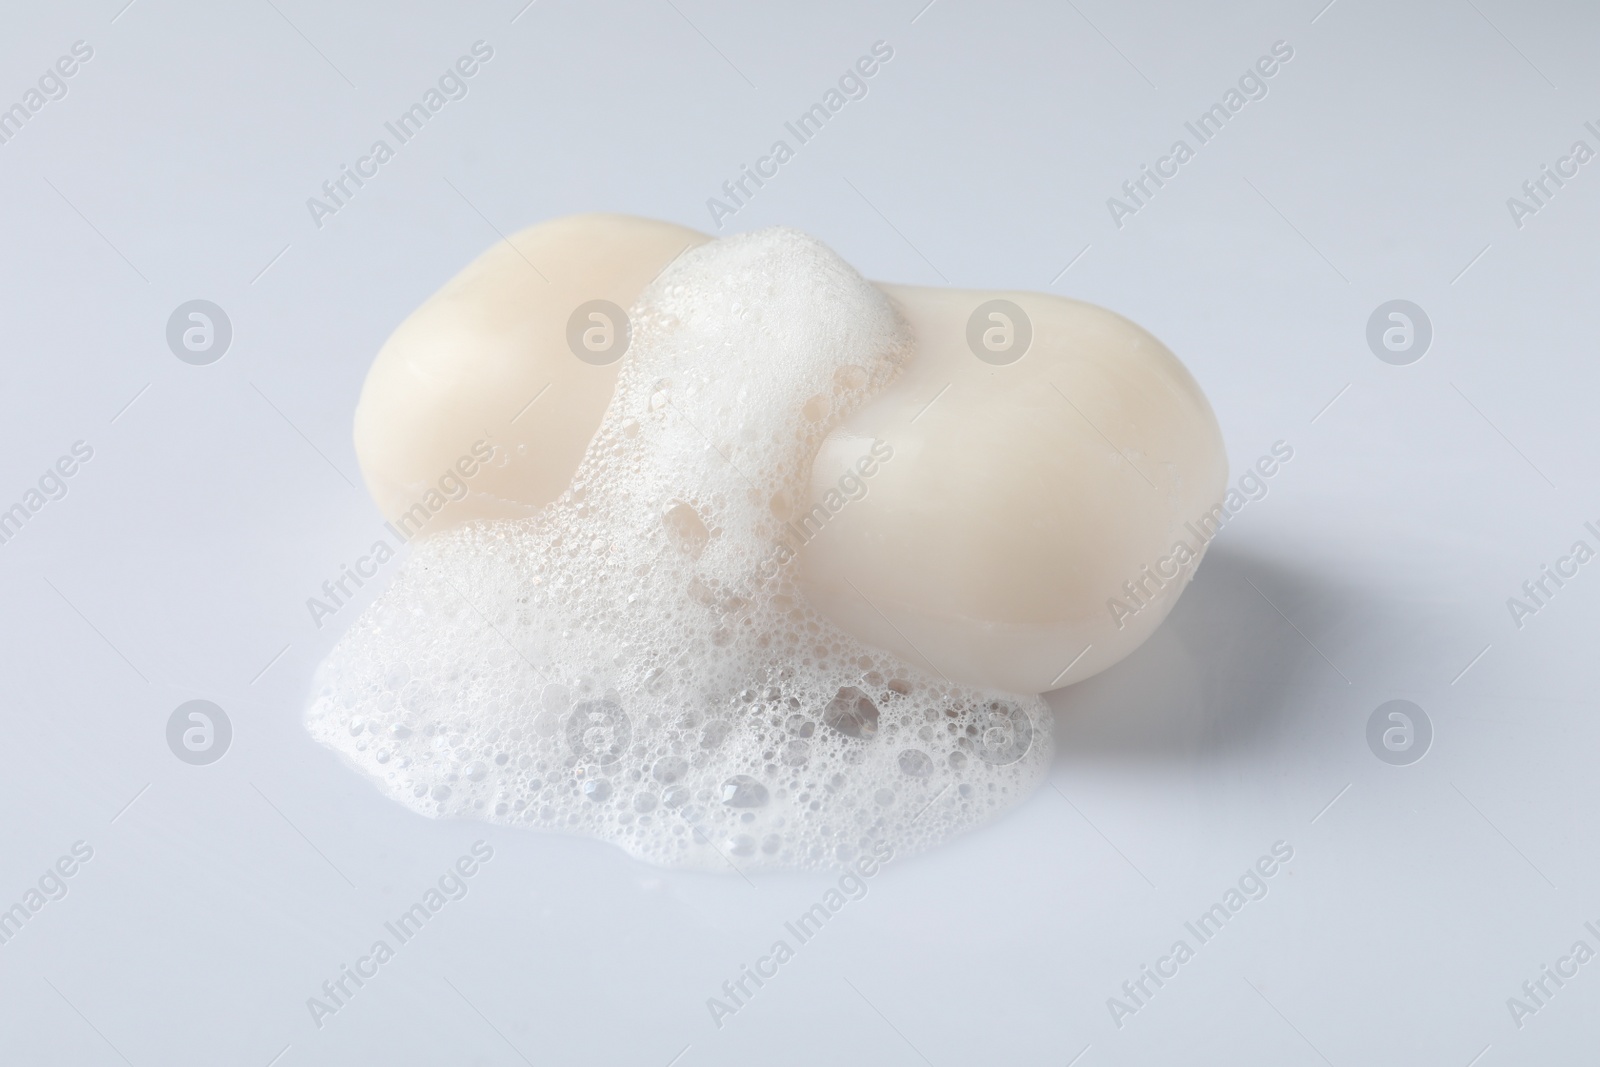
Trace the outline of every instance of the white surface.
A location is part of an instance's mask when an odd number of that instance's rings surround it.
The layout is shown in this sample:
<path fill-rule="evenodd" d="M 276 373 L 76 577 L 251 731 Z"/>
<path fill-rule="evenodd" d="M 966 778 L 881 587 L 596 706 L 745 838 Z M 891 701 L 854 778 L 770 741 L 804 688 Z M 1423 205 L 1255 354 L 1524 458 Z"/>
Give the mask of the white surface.
<path fill-rule="evenodd" d="M 1519 631 L 1504 602 L 1600 518 L 1592 409 L 1597 176 L 1592 163 L 1519 231 L 1504 202 L 1600 118 L 1589 46 L 1600 18 L 1576 4 L 1318 2 L 1213 6 L 907 4 L 756 9 L 686 0 L 600 8 L 542 0 L 436 10 L 416 6 L 114 2 L 6 11 L 0 39 L 0 101 L 13 101 L 77 38 L 96 55 L 0 154 L 0 299 L 5 326 L 0 496 L 9 504 L 79 438 L 95 456 L 0 554 L 6 750 L 0 900 L 11 902 L 80 838 L 96 854 L 0 954 L 0 1055 L 6 1062 L 83 1064 L 640 1063 L 857 1063 L 1076 1063 L 1541 1064 L 1575 1061 L 1600 1018 L 1600 963 L 1590 963 L 1519 1030 L 1505 1002 L 1600 920 L 1593 712 L 1600 571 L 1590 565 Z M 886 869 L 720 1031 L 704 1004 L 825 890 L 828 879 L 664 874 L 599 843 L 419 818 L 382 798 L 299 726 L 308 675 L 354 607 L 317 631 L 303 602 L 373 539 L 380 520 L 356 482 L 349 418 L 367 361 L 401 317 L 502 231 L 568 211 L 619 210 L 709 227 L 704 201 L 880 38 L 896 57 L 729 225 L 791 224 L 821 237 L 871 277 L 927 284 L 1048 289 L 1101 303 L 1144 324 L 1188 363 L 1218 409 L 1236 474 L 1281 438 L 1297 455 L 1221 537 L 1173 617 L 1132 660 L 1054 699 L 1061 743 L 1053 783 L 1008 818 L 939 852 Z M 478 38 L 496 51 L 472 85 L 319 231 L 303 204 Z M 345 1009 L 316 1029 L 304 1003 L 481 836 L 496 857 Z M 1117 230 L 1104 202 L 1280 38 L 1296 57 L 1145 209 Z M 1119 1031 L 1105 1003 L 1280 838 L 1296 849 L 1286 870 Z M 199 296 L 225 307 L 236 333 L 225 359 L 201 368 L 175 360 L 162 335 L 172 308 Z M 165 746 L 166 717 L 190 698 L 214 699 L 232 716 L 233 748 L 213 766 L 181 764 Z M 1436 739 L 1420 763 L 1389 767 L 1366 748 L 1367 716 L 1394 697 L 1426 708 Z M 1363 339 L 1368 314 L 1393 297 L 1425 307 L 1436 339 L 1416 365 L 1382 364 Z"/>

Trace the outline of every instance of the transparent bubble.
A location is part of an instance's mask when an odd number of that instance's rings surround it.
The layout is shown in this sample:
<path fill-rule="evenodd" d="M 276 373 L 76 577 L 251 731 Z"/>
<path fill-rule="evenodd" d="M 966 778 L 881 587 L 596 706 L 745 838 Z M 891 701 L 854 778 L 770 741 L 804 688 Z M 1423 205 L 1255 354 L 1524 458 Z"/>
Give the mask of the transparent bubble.
<path fill-rule="evenodd" d="M 672 503 L 663 514 L 663 524 L 676 548 L 691 559 L 699 559 L 710 538 L 710 533 L 700 516 L 690 504 L 680 500 Z"/>
<path fill-rule="evenodd" d="M 689 764 L 684 758 L 677 756 L 665 756 L 656 760 L 651 770 L 652 777 L 656 780 L 669 785 L 681 781 L 688 772 Z"/>
<path fill-rule="evenodd" d="M 897 761 L 900 770 L 906 775 L 917 778 L 926 778 L 932 775 L 933 767 L 933 761 L 927 753 L 916 749 L 906 749 L 899 754 Z"/>
<path fill-rule="evenodd" d="M 769 793 L 766 787 L 756 779 L 748 775 L 741 774 L 730 777 L 723 783 L 720 794 L 722 803 L 728 807 L 741 808 L 752 808 L 764 806 L 768 803 Z"/>
<path fill-rule="evenodd" d="M 1031 749 L 1034 733 L 1032 719 L 1024 708 L 1011 703 L 991 702 L 977 712 L 975 722 L 969 732 L 977 734 L 976 738 L 967 738 L 963 748 L 968 748 L 987 764 L 998 766 L 1008 765 L 1021 759 Z"/>
<path fill-rule="evenodd" d="M 835 696 L 823 710 L 823 723 L 844 735 L 853 738 L 871 738 L 878 732 L 880 715 L 877 705 L 857 687 L 841 687 Z"/>
<path fill-rule="evenodd" d="M 609 698 L 583 701 L 574 706 L 566 725 L 566 737 L 574 753 L 583 758 L 592 759 L 603 765 L 616 762 L 627 748 L 632 736 L 631 722 L 619 703 Z"/>

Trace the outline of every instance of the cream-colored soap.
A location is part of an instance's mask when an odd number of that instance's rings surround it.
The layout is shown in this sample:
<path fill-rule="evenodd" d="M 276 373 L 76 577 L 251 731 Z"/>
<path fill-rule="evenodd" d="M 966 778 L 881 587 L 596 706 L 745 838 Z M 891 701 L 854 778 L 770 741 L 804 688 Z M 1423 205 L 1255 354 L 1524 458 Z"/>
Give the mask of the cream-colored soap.
<path fill-rule="evenodd" d="M 1225 492 L 1226 460 L 1218 426 L 1204 395 L 1181 363 L 1148 331 L 1102 308 L 1052 295 L 884 286 L 915 337 L 915 348 L 900 375 L 832 432 L 814 464 L 811 502 L 773 501 L 773 508 L 800 530 L 802 588 L 813 605 L 854 637 L 958 683 L 1035 694 L 1082 679 L 1128 655 L 1161 623 L 1199 561 L 1173 561 L 1174 543 L 1205 544 L 1185 526 L 1202 518 Z M 513 518 L 531 514 L 565 490 L 612 397 L 618 364 L 598 365 L 576 357 L 567 337 L 571 316 L 585 302 L 602 298 L 624 307 L 682 250 L 711 238 L 668 224 L 610 214 L 559 219 L 523 231 L 480 256 L 402 324 L 380 353 L 363 390 L 356 420 L 356 446 L 370 490 L 388 518 L 403 519 L 480 438 L 492 441 L 496 458 L 466 479 L 465 496 L 428 518 L 433 528 L 477 518 Z M 1022 314 L 979 315 L 978 330 L 969 329 L 975 312 L 994 299 L 1009 300 Z M 862 456 L 892 453 L 862 474 Z M 1006 346 L 1031 333 L 1020 358 Z"/>
<path fill-rule="evenodd" d="M 813 467 L 813 500 L 839 505 L 806 545 L 801 558 L 807 599 L 854 636 L 959 682 L 1022 692 L 1043 692 L 1087 677 L 1128 655 L 1160 624 L 1198 564 L 1169 561 L 1175 541 L 1204 546 L 1185 526 L 1203 517 L 1225 492 L 1226 459 L 1215 415 L 1189 372 L 1157 339 L 1136 324 L 1097 306 L 1050 295 L 880 285 L 900 308 L 915 337 L 914 354 L 899 377 L 837 428 Z M 1011 301 L 1025 314 L 1027 326 L 979 315 L 984 328 L 1032 332 L 1025 353 L 1008 363 L 979 359 L 968 337 L 972 313 L 996 298 Z M 851 440 L 887 441 L 893 455 L 840 491 L 860 450 Z M 1152 581 L 1142 569 L 1166 558 L 1169 578 Z M 1123 583 L 1132 582 L 1142 601 L 1131 600 Z M 1114 598 L 1137 612 L 1108 605 Z"/>
<path fill-rule="evenodd" d="M 488 249 L 409 316 L 385 342 L 367 375 L 354 418 L 355 447 L 369 491 L 385 516 L 410 534 L 476 518 L 515 518 L 531 514 L 567 488 L 614 392 L 619 361 L 577 359 L 568 343 L 568 324 L 579 307 L 600 299 L 627 310 L 643 288 L 679 253 L 711 238 L 669 223 L 620 215 L 590 214 L 552 220 L 523 230 Z M 493 461 L 477 462 L 492 447 Z"/>

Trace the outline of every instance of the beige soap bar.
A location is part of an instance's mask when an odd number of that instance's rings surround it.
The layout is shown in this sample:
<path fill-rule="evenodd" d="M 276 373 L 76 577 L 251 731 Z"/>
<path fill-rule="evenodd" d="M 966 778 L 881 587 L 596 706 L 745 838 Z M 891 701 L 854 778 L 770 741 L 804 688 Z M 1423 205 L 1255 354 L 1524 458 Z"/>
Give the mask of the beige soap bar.
<path fill-rule="evenodd" d="M 1221 499 L 1228 471 L 1220 433 L 1206 398 L 1184 367 L 1152 334 L 1107 310 L 1050 294 L 883 286 L 914 334 L 916 346 L 901 374 L 832 431 L 814 463 L 811 502 L 775 502 L 803 543 L 797 561 L 807 599 L 850 634 L 953 681 L 1022 693 L 1040 692 L 1087 677 L 1129 654 L 1160 624 L 1199 561 L 1171 559 L 1174 542 L 1202 543 L 1186 529 Z M 382 512 L 405 528 L 530 515 L 567 487 L 612 395 L 618 363 L 574 355 L 574 313 L 600 299 L 625 309 L 679 252 L 711 238 L 671 224 L 613 215 L 585 215 L 532 226 L 481 255 L 401 325 L 374 361 L 357 408 L 355 438 L 364 476 Z M 437 514 L 416 507 L 450 471 L 475 471 L 453 479 Z M 491 463 L 457 466 L 483 440 L 494 446 Z M 592 320 L 597 348 L 617 344 L 605 318 Z M 1111 609 L 1112 597 L 1143 605 L 1135 615 Z"/>
<path fill-rule="evenodd" d="M 354 439 L 363 476 L 380 510 L 410 536 L 420 526 L 431 529 L 473 518 L 517 518 L 531 514 L 565 490 L 613 394 L 619 363 L 575 359 L 567 344 L 568 321 L 579 306 L 602 299 L 626 310 L 649 282 L 680 252 L 712 238 L 668 223 L 617 215 L 584 215 L 553 220 L 522 231 L 485 251 L 407 318 L 384 344 L 368 373 L 354 417 Z M 481 439 L 495 446 L 495 460 L 484 467 L 461 461 Z M 436 516 L 412 510 L 436 491 L 448 500 Z M 466 497 L 451 501 L 454 487 L 439 489 L 454 471 Z"/>

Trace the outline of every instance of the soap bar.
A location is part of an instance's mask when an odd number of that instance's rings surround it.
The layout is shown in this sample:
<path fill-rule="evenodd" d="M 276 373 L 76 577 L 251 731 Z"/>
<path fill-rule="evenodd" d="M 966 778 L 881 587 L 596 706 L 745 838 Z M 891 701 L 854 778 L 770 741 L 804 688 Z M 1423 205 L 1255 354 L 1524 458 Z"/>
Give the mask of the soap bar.
<path fill-rule="evenodd" d="M 1160 624 L 1193 574 L 1206 544 L 1187 527 L 1205 518 L 1225 490 L 1228 469 L 1220 431 L 1207 401 L 1188 371 L 1156 338 L 1129 320 L 1090 304 L 1046 294 L 883 286 L 908 322 L 916 345 L 900 376 L 835 429 L 834 438 L 888 441 L 894 453 L 862 481 L 858 500 L 836 492 L 852 449 L 824 444 L 814 468 L 811 508 L 831 513 L 801 554 L 805 593 L 813 604 L 858 638 L 962 682 L 1018 692 L 1044 692 L 1087 677 L 1127 656 Z M 974 313 L 981 327 L 1028 337 L 1025 351 L 992 355 L 972 342 Z M 1173 546 L 1182 541 L 1195 549 L 1172 560 Z"/>
<path fill-rule="evenodd" d="M 362 474 L 378 508 L 408 536 L 473 519 L 526 517 L 556 498 L 568 485 L 610 401 L 625 350 L 626 324 L 614 323 L 611 351 L 579 359 L 568 345 L 568 327 L 577 309 L 603 301 L 625 311 L 668 262 L 685 250 L 711 238 L 677 225 L 620 215 L 592 214 L 552 220 L 526 229 L 489 248 L 406 318 L 381 348 L 367 375 L 354 416 L 354 440 Z M 485 467 L 461 462 L 481 439 L 494 448 L 494 459 Z M 599 325 L 584 317 L 585 329 Z"/>
<path fill-rule="evenodd" d="M 1175 356 L 1143 328 L 1105 309 L 1054 295 L 881 285 L 915 340 L 899 375 L 831 431 L 815 458 L 810 500 L 774 500 L 771 507 L 784 524 L 773 558 L 799 570 L 807 599 L 852 636 L 953 681 L 1017 693 L 1039 693 L 1089 677 L 1129 654 L 1160 624 L 1193 574 L 1217 521 L 1208 515 L 1225 490 L 1227 467 L 1220 431 L 1201 389 Z M 383 347 L 363 388 L 354 430 L 362 471 L 381 510 L 408 534 L 473 520 L 532 516 L 566 489 L 612 398 L 619 360 L 594 359 L 575 338 L 573 316 L 601 300 L 624 310 L 678 254 L 711 238 L 671 224 L 616 215 L 583 215 L 534 225 L 484 253 L 406 320 Z M 485 438 L 495 456 L 440 509 L 417 506 Z M 615 346 L 629 327 L 590 314 L 576 323 Z M 808 398 L 808 415 L 828 418 L 828 396 Z"/>

